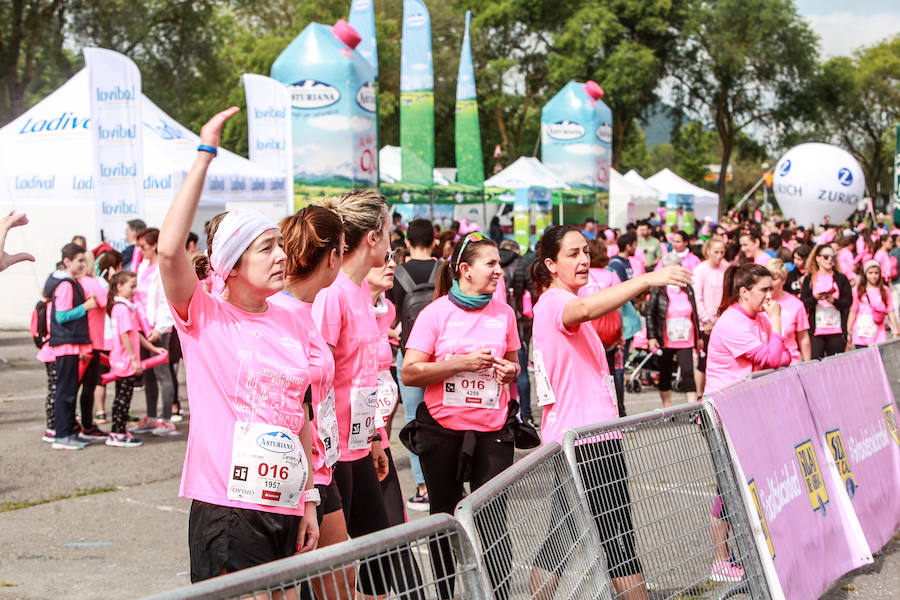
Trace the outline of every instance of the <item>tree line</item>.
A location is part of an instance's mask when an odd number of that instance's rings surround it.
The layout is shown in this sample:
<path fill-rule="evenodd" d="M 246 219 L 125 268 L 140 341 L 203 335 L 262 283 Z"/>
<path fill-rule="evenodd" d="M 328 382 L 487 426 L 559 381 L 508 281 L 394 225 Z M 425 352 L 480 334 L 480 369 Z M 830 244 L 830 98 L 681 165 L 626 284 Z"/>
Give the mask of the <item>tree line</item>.
<path fill-rule="evenodd" d="M 472 37 L 486 173 L 494 168 L 493 147 L 500 145 L 506 165 L 519 156 L 539 153 L 540 109 L 568 80 L 595 80 L 606 90 L 604 100 L 613 111 L 613 166 L 624 172 L 633 167 L 645 175 L 665 165 L 701 185 L 709 163 L 719 163 L 723 174 L 732 165 L 734 180 L 706 183 L 724 199 L 735 199 L 760 176 L 762 162 L 774 163 L 782 151 L 805 140 L 840 144 L 858 157 L 872 195 L 886 197 L 892 189 L 894 128 L 900 121 L 900 35 L 858 50 L 851 56 L 821 60 L 817 37 L 789 0 L 433 0 L 427 3 L 431 12 L 435 79 L 435 153 L 438 166 L 454 166 L 453 121 L 457 70 L 466 9 L 473 10 Z M 90 45 L 116 50 L 132 58 L 142 70 L 144 93 L 171 116 L 196 131 L 212 113 L 229 104 L 245 104 L 239 77 L 246 72 L 267 74 L 275 58 L 309 22 L 332 23 L 349 14 L 349 0 L 18 0 L 0 3 L 0 126 L 12 120 L 84 66 L 79 48 Z M 380 75 L 379 96 L 381 144 L 399 144 L 399 101 L 402 0 L 375 0 Z M 676 122 L 670 143 L 647 149 L 642 123 L 662 109 Z M 247 155 L 246 120 L 241 116 L 227 123 L 222 145 Z"/>

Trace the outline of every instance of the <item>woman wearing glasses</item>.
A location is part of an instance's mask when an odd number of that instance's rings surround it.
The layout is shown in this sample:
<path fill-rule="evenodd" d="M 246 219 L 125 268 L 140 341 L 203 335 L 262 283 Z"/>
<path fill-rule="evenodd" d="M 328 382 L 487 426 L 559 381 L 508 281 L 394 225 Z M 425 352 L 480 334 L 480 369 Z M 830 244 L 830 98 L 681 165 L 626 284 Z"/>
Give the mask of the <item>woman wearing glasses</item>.
<path fill-rule="evenodd" d="M 847 277 L 835 268 L 836 256 L 831 245 L 816 245 L 807 262 L 807 274 L 802 281 L 800 297 L 809 316 L 811 356 L 814 360 L 842 352 L 846 346 L 848 314 L 852 303 L 852 292 L 850 283 Z"/>
<path fill-rule="evenodd" d="M 492 297 L 502 272 L 497 244 L 476 231 L 457 242 L 448 262 L 443 263 L 438 272 L 434 300 L 418 315 L 407 342 L 402 369 L 404 385 L 425 387 L 424 401 L 418 408 L 416 418 L 405 427 L 400 436 L 406 446 L 419 455 L 430 499 L 430 514 L 452 512 L 463 496 L 465 480 L 474 490 L 513 464 L 515 420 L 518 408 L 509 398 L 508 386 L 518 375 L 517 351 L 520 347 L 515 314 L 509 305 Z M 434 565 L 438 580 L 452 570 L 451 552 L 443 551 L 431 555 L 444 557 L 442 563 Z M 441 590 L 442 597 L 452 597 L 452 585 Z"/>

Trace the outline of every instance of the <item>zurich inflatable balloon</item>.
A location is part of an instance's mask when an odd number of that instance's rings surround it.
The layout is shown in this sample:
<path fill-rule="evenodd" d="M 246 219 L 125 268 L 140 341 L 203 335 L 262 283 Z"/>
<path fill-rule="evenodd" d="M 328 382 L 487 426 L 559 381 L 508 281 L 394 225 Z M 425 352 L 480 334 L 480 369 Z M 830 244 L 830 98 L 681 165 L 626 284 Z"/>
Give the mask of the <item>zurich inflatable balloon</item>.
<path fill-rule="evenodd" d="M 777 201 L 786 217 L 795 219 L 799 225 L 820 224 L 826 215 L 830 216 L 830 223 L 841 224 L 854 212 L 865 191 L 865 180 L 858 162 L 846 151 L 835 146 L 819 143 L 807 143 L 791 148 L 778 162 L 774 171 L 773 188 Z"/>

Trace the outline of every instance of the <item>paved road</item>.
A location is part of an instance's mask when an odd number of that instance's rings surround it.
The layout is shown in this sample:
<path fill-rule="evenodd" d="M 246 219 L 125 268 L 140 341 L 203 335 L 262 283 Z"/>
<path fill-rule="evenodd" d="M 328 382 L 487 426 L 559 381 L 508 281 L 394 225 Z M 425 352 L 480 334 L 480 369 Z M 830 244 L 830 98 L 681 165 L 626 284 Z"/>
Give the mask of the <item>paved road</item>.
<path fill-rule="evenodd" d="M 189 501 L 177 497 L 189 421 L 179 425 L 182 436 L 163 439 L 150 437 L 141 449 L 113 449 L 97 443 L 80 452 L 54 452 L 42 441 L 45 376 L 43 366 L 34 359 L 35 348 L 23 332 L 0 332 L 0 355 L 9 361 L 0 365 L 0 548 L 0 600 L 63 597 L 81 599 L 121 597 L 136 598 L 189 584 L 186 535 Z M 844 577 L 823 596 L 826 600 L 895 598 L 900 587 L 900 535 L 878 555 L 876 563 Z M 395 438 L 391 443 L 404 490 L 409 496 L 414 488 L 405 450 Z M 628 396 L 629 414 L 658 407 L 658 396 L 653 392 Z M 143 415 L 144 395 L 137 392 L 132 412 Z M 410 518 L 420 518 L 423 514 L 410 512 Z"/>

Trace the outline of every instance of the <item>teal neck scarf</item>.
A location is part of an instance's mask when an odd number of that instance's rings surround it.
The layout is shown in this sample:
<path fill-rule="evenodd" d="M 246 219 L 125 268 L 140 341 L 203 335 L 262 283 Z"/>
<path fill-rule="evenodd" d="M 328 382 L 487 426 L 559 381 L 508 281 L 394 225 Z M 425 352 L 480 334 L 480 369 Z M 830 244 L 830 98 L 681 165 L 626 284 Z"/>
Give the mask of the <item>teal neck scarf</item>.
<path fill-rule="evenodd" d="M 453 279 L 449 295 L 450 302 L 464 310 L 472 311 L 482 309 L 489 303 L 492 298 L 492 294 L 487 294 L 472 296 L 466 294 L 462 292 L 457 279 Z"/>

